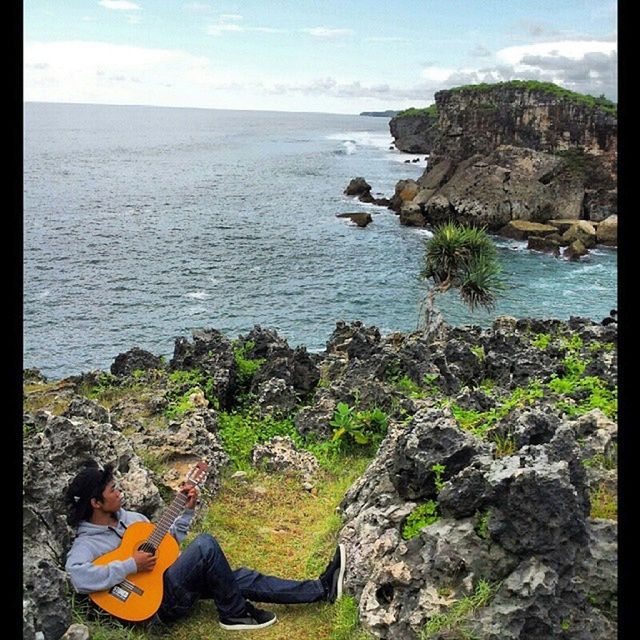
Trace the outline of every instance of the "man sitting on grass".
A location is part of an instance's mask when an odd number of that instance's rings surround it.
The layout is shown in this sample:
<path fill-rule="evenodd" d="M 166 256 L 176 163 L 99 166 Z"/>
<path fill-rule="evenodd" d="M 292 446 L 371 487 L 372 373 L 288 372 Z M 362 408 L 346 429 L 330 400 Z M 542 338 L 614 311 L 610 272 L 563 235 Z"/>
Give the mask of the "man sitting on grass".
<path fill-rule="evenodd" d="M 180 554 L 174 563 L 165 571 L 163 579 L 163 599 L 157 614 L 163 622 L 174 621 L 188 614 L 199 599 L 213 599 L 218 611 L 220 627 L 229 630 L 250 630 L 268 627 L 277 621 L 274 613 L 257 608 L 250 601 L 283 604 L 310 603 L 320 601 L 334 602 L 342 596 L 346 557 L 344 545 L 340 544 L 325 570 L 317 579 L 300 581 L 268 576 L 244 567 L 232 570 L 219 544 L 212 535 L 205 533 L 197 536 Z M 67 557 L 66 568 L 76 592 L 85 594 L 107 590 L 122 582 L 128 575 L 154 569 L 157 559 L 154 554 L 136 549 L 129 558 L 100 565 L 94 564 L 94 560 L 119 547 L 124 532 L 131 523 L 149 520 L 142 514 L 122 509 L 122 495 L 114 481 L 113 468 L 109 465 L 102 469 L 94 463 L 77 473 L 65 493 L 69 524 L 76 528 L 76 536 Z M 194 512 L 198 491 L 194 486 L 188 490 L 186 507 L 168 531 L 180 543 L 187 534 Z"/>

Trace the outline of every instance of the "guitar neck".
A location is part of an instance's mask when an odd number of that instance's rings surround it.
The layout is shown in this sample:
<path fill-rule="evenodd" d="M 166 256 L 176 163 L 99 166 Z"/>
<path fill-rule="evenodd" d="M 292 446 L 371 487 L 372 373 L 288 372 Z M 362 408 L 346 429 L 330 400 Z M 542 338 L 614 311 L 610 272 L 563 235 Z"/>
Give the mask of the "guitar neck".
<path fill-rule="evenodd" d="M 175 520 L 183 511 L 188 498 L 184 493 L 178 493 L 169 507 L 165 510 L 155 526 L 152 534 L 147 541 L 153 548 L 157 548 L 164 537 Z"/>

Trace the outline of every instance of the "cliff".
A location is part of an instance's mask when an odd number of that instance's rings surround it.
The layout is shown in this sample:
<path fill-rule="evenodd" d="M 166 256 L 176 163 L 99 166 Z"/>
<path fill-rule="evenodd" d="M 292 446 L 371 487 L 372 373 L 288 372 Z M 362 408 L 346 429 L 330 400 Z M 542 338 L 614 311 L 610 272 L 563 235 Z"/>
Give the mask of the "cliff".
<path fill-rule="evenodd" d="M 426 110 L 409 110 L 391 121 L 390 128 L 398 148 L 430 150 L 429 165 L 421 178 L 407 190 L 407 180 L 397 184 L 394 210 L 401 214 L 401 223 L 420 226 L 435 225 L 449 219 L 498 231 L 515 219 L 543 223 L 554 219 L 599 222 L 617 220 L 617 113 L 615 105 L 608 100 L 574 93 L 549 83 L 513 81 L 491 85 L 474 85 L 437 92 L 435 105 Z"/>
<path fill-rule="evenodd" d="M 617 111 L 614 104 L 602 98 L 596 98 L 568 91 L 550 83 L 513 81 L 489 85 L 471 85 L 440 91 L 435 94 L 435 104 L 426 109 L 409 109 L 400 113 L 390 121 L 390 130 L 398 148 L 402 151 L 432 153 L 431 165 L 444 158 L 460 161 L 477 153 L 486 154 L 501 145 L 513 145 L 550 153 L 579 149 L 594 155 L 603 155 L 613 159 L 617 149 Z"/>
<path fill-rule="evenodd" d="M 613 162 L 617 149 L 617 112 L 611 103 L 564 90 L 550 83 L 514 82 L 491 85 L 474 85 L 437 92 L 435 96 L 438 115 L 438 135 L 433 145 L 431 162 L 435 163 L 444 157 L 459 161 L 477 153 L 486 154 L 501 145 L 512 145 L 549 153 L 578 149 L 595 156 L 604 156 Z"/>
<path fill-rule="evenodd" d="M 438 112 L 434 105 L 426 109 L 409 109 L 401 112 L 395 117 L 391 119 L 389 124 L 391 133 L 395 140 L 396 149 L 410 153 L 430 153 L 438 133 Z"/>

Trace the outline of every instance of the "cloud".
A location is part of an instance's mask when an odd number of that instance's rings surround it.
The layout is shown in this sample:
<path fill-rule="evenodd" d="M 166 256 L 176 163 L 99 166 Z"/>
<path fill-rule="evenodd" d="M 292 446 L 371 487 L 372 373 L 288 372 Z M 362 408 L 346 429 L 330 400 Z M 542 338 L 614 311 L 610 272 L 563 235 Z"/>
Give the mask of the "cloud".
<path fill-rule="evenodd" d="M 115 10 L 139 10 L 142 8 L 135 3 L 127 0 L 99 0 L 98 4 L 108 9 Z"/>
<path fill-rule="evenodd" d="M 516 79 L 552 82 L 573 91 L 595 95 L 603 94 L 613 100 L 617 100 L 617 46 L 614 40 L 582 40 L 555 41 L 508 47 L 496 52 L 497 65 L 480 67 L 455 69 L 430 64 L 424 67 L 420 76 L 435 88 L 442 89 L 468 84 L 503 82 Z"/>
<path fill-rule="evenodd" d="M 325 27 L 315 27 L 311 28 L 307 28 L 300 30 L 304 33 L 306 33 L 314 37 L 324 39 L 329 39 L 345 37 L 354 35 L 354 31 L 350 29 L 331 28 Z"/>
<path fill-rule="evenodd" d="M 557 38 L 561 33 L 547 21 L 531 20 L 521 20 L 518 24 L 519 29 L 524 32 L 528 37 L 535 38 Z"/>
<path fill-rule="evenodd" d="M 387 84 L 375 84 L 369 85 L 363 84 L 359 81 L 347 82 L 338 82 L 334 77 L 325 77 L 302 83 L 276 83 L 265 87 L 266 93 L 282 95 L 291 94 L 349 99 L 364 98 L 383 100 L 389 103 L 396 102 L 401 99 L 408 99 L 422 101 L 433 95 L 433 90 L 424 84 L 420 84 L 409 87 L 393 87 Z"/>
<path fill-rule="evenodd" d="M 383 36 L 381 37 L 369 37 L 364 39 L 365 42 L 370 43 L 393 44 L 407 44 L 413 42 L 410 39 L 401 37 L 387 37 Z"/>
<path fill-rule="evenodd" d="M 554 41 L 509 47 L 498 51 L 496 55 L 498 59 L 507 63 L 515 66 L 519 64 L 525 56 L 537 55 L 538 56 L 563 56 L 575 60 L 583 58 L 586 54 L 596 52 L 608 54 L 618 50 L 615 41 L 591 40 L 564 40 L 562 41 Z"/>
<path fill-rule="evenodd" d="M 434 65 L 430 65 L 422 69 L 421 76 L 426 79 L 437 84 L 445 83 L 452 75 L 456 73 L 455 69 L 439 67 Z"/>
<path fill-rule="evenodd" d="M 219 20 L 217 24 L 213 24 L 206 27 L 206 34 L 219 37 L 226 33 L 245 33 L 249 32 L 266 33 L 286 33 L 286 31 L 281 29 L 268 27 L 255 27 L 236 24 L 244 19 L 240 14 L 223 14 L 219 16 Z"/>
<path fill-rule="evenodd" d="M 486 47 L 478 43 L 473 49 L 469 51 L 469 55 L 473 57 L 487 57 L 491 56 L 492 52 Z"/>
<path fill-rule="evenodd" d="M 147 104 L 170 105 L 201 104 L 201 96 L 215 90 L 227 88 L 235 82 L 236 76 L 228 70 L 216 68 L 207 57 L 194 55 L 178 49 L 156 49 L 88 41 L 64 41 L 60 42 L 25 42 L 24 65 L 24 97 L 25 101 L 82 102 L 93 102 L 109 104 Z"/>
<path fill-rule="evenodd" d="M 206 33 L 210 35 L 218 37 L 227 32 L 243 32 L 247 29 L 235 24 L 217 24 L 215 25 L 209 25 L 206 29 Z"/>

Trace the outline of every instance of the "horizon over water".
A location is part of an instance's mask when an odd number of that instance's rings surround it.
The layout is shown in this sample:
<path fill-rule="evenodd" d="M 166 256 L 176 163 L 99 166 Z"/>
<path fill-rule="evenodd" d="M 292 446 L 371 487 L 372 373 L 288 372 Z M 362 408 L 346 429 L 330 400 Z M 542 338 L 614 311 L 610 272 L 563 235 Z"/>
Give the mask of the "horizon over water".
<path fill-rule="evenodd" d="M 95 369 L 108 369 L 117 355 L 136 346 L 170 358 L 176 336 L 190 337 L 194 328 L 216 328 L 231 339 L 247 334 L 255 324 L 277 331 L 293 347 L 304 344 L 311 352 L 323 349 L 338 320 L 378 326 L 382 333 L 414 330 L 425 285 L 419 278 L 428 230 L 401 226 L 395 213 L 342 195 L 351 178 L 364 176 L 375 195 L 391 197 L 397 180 L 421 176 L 426 162 L 404 164 L 419 155 L 390 150 L 389 118 L 321 113 L 29 102 L 24 104 L 24 367 L 38 367 L 46 376 L 58 378 Z M 451 293 L 437 303 L 447 323 L 487 325 L 498 315 L 565 319 L 583 315 L 599 321 L 617 306 L 617 250 L 599 248 L 577 263 L 526 250 L 526 243 L 494 237 L 508 287 L 493 312 L 471 312 Z M 370 211 L 374 220 L 365 230 L 336 217 L 336 213 Z"/>

